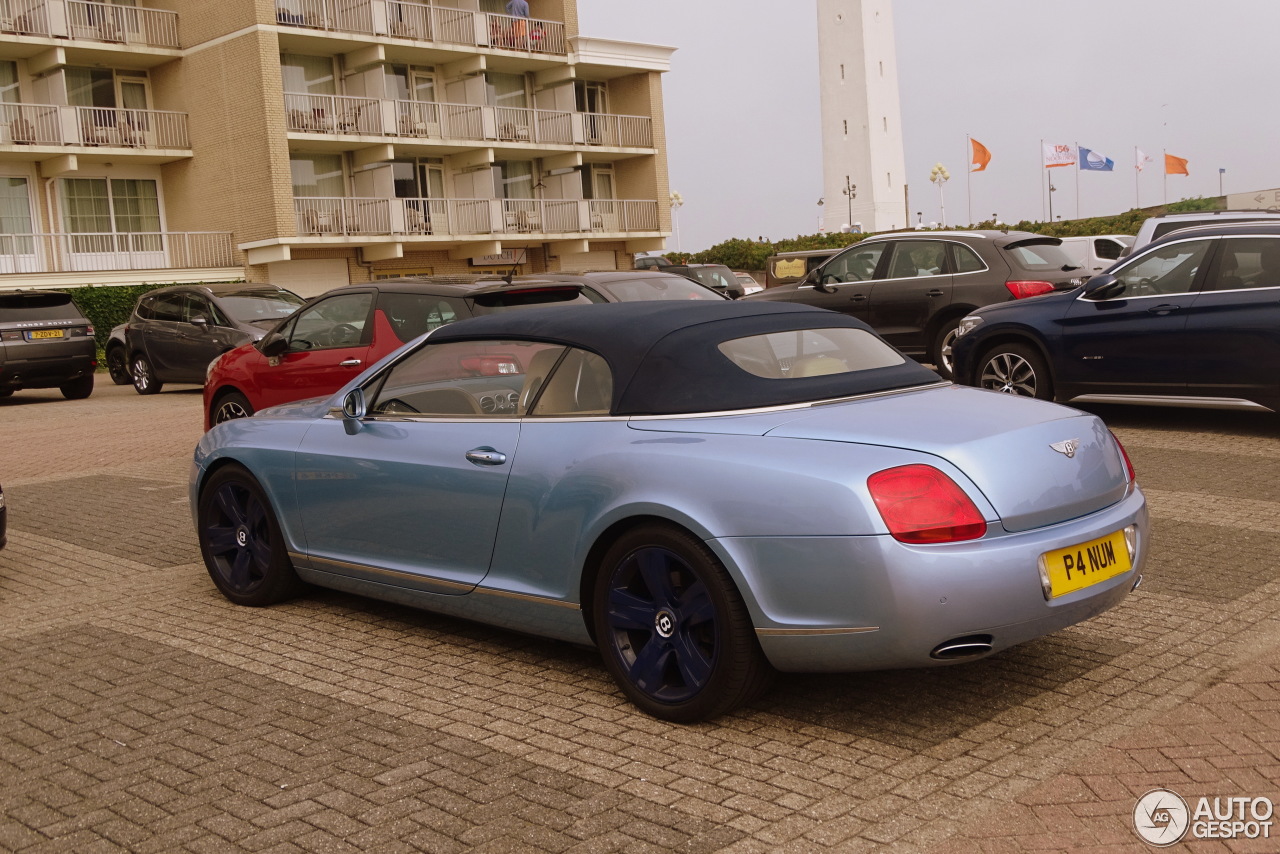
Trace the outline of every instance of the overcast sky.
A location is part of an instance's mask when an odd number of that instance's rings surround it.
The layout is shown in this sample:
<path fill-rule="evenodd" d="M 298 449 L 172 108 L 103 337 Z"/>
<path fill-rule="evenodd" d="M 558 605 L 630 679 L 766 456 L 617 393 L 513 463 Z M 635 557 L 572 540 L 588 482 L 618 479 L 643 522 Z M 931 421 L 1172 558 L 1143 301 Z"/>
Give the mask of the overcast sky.
<path fill-rule="evenodd" d="M 1168 200 L 1219 194 L 1219 168 L 1227 194 L 1280 187 L 1280 114 L 1273 94 L 1279 78 L 1280 1 L 1274 0 L 1073 0 L 1067 4 L 1035 0 L 895 0 L 894 9 L 906 162 L 911 205 L 927 222 L 939 220 L 939 192 L 927 179 L 934 163 L 941 161 L 953 175 L 944 189 L 948 223 L 966 224 L 998 214 L 1001 220 L 1047 219 L 1040 141 L 1088 147 L 1116 161 L 1112 174 L 1054 168 L 1054 216 L 1074 217 L 1085 216 L 1119 213 L 1135 206 L 1134 146 L 1156 159 L 1138 178 L 1142 206 L 1164 202 L 1163 150 L 1188 160 L 1190 176 L 1168 176 Z M 671 185 L 685 200 L 669 247 L 695 252 L 732 237 L 780 239 L 816 232 L 822 179 L 816 52 L 816 1 L 805 0 L 577 0 L 582 35 L 678 47 L 663 83 Z M 994 157 L 986 171 L 968 175 L 967 134 L 986 144 Z"/>

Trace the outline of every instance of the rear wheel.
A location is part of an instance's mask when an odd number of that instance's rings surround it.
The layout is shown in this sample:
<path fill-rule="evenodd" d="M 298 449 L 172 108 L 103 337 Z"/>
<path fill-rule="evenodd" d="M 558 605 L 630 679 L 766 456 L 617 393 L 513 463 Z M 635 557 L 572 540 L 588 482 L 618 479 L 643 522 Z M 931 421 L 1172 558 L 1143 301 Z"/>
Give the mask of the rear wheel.
<path fill-rule="evenodd" d="M 773 672 L 758 645 L 748 611 L 725 569 L 704 544 L 683 530 L 663 525 L 647 525 L 628 532 L 609 549 L 602 562 L 594 597 L 593 618 L 597 643 L 609 671 L 631 701 L 648 714 L 673 722 L 692 722 L 713 718 L 751 700 L 766 688 Z"/>
<path fill-rule="evenodd" d="M 243 394 L 234 391 L 225 393 L 219 396 L 214 405 L 210 414 L 210 424 L 218 424 L 227 421 L 251 416 L 254 412 L 253 406 Z"/>
<path fill-rule="evenodd" d="M 117 385 L 129 384 L 132 380 L 125 349 L 121 345 L 108 348 L 105 355 L 106 364 L 111 380 Z"/>
<path fill-rule="evenodd" d="M 256 479 L 245 469 L 237 465 L 230 465 L 216 471 L 202 488 L 198 499 L 197 530 L 202 556 L 213 582 L 226 598 L 240 605 L 265 606 L 291 598 L 301 590 L 302 585 L 289 559 L 283 536 L 266 494 Z"/>
<path fill-rule="evenodd" d="M 981 388 L 1045 400 L 1053 400 L 1053 385 L 1047 363 L 1035 348 L 1023 343 L 1012 342 L 997 345 L 985 353 L 979 361 L 978 384 Z"/>
<path fill-rule="evenodd" d="M 68 399 L 84 399 L 88 397 L 92 394 L 94 387 L 94 376 L 91 374 L 71 381 L 60 386 L 60 390 L 64 397 Z"/>
<path fill-rule="evenodd" d="M 133 357 L 131 368 L 132 381 L 136 391 L 143 395 L 155 394 L 161 391 L 163 384 L 155 378 L 154 371 L 148 359 L 143 354 L 138 354 Z"/>

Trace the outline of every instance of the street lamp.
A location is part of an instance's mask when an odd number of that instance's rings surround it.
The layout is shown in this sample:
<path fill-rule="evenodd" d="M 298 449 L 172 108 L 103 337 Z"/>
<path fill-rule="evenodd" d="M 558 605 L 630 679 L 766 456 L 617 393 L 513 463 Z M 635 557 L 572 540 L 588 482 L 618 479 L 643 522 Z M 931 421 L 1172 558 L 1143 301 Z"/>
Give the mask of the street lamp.
<path fill-rule="evenodd" d="M 850 183 L 850 176 L 846 175 L 846 184 L 842 191 L 847 196 L 848 202 L 848 217 L 845 224 L 851 225 L 853 221 L 852 216 L 852 201 L 856 196 L 856 185 Z"/>
<path fill-rule="evenodd" d="M 825 227 L 822 210 L 825 201 L 824 197 L 820 197 L 817 201 L 817 206 L 819 207 L 818 218 L 818 233 L 825 233 Z"/>
<path fill-rule="evenodd" d="M 949 180 L 950 176 L 949 171 L 940 162 L 935 164 L 930 174 L 930 181 L 938 186 L 940 197 L 940 219 L 943 227 L 946 228 L 945 207 L 945 201 L 943 191 L 943 185 Z"/>
<path fill-rule="evenodd" d="M 682 251 L 678 225 L 677 213 L 679 208 L 683 206 L 684 202 L 682 195 L 678 192 L 672 191 L 669 197 L 670 206 L 672 210 L 673 228 L 675 234 L 677 245 L 677 251 Z"/>
<path fill-rule="evenodd" d="M 1049 218 L 1051 222 L 1054 220 L 1053 211 L 1053 194 L 1056 190 L 1056 188 L 1050 180 L 1048 191 L 1049 191 Z"/>

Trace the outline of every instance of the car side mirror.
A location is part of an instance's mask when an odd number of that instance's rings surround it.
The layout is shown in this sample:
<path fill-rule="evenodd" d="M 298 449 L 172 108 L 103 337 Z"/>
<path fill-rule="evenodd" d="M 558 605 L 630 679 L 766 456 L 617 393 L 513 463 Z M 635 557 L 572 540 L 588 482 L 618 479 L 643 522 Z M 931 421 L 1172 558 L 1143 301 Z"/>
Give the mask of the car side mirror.
<path fill-rule="evenodd" d="M 833 293 L 836 291 L 823 283 L 823 267 L 818 267 L 809 271 L 802 280 L 802 284 L 810 285 L 817 291 L 824 293 Z"/>
<path fill-rule="evenodd" d="M 203 315 L 198 314 L 191 317 L 189 321 L 191 324 L 199 328 L 203 331 L 207 330 L 209 326 L 209 321 L 207 317 Z"/>
<path fill-rule="evenodd" d="M 349 435 L 354 435 L 361 430 L 361 420 L 367 415 L 367 406 L 363 388 L 358 387 L 347 393 L 343 400 L 342 407 L 344 431 Z"/>
<path fill-rule="evenodd" d="M 1107 274 L 1101 274 L 1091 278 L 1086 282 L 1083 296 L 1092 301 L 1100 301 L 1110 299 L 1120 295 L 1126 286 L 1113 275 Z"/>
<path fill-rule="evenodd" d="M 288 341 L 283 336 L 276 332 L 269 332 L 255 344 L 256 348 L 265 356 L 272 358 L 276 357 L 282 354 L 288 348 Z"/>

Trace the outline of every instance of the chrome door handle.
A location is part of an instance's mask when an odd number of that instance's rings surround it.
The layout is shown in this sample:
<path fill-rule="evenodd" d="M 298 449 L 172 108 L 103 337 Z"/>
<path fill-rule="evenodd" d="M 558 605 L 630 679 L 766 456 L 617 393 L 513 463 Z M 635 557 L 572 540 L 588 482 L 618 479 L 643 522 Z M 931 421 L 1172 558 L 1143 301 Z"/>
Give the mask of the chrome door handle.
<path fill-rule="evenodd" d="M 864 294 L 858 293 L 850 296 L 850 301 L 864 301 L 868 298 Z"/>
<path fill-rule="evenodd" d="M 944 291 L 940 289 L 932 289 L 927 291 L 926 295 L 932 297 L 938 297 L 944 295 Z"/>
<path fill-rule="evenodd" d="M 339 363 L 339 366 L 348 367 L 353 367 L 358 366 L 362 364 L 361 360 L 352 358 L 345 360 Z"/>
<path fill-rule="evenodd" d="M 1162 304 L 1147 309 L 1148 313 L 1163 315 L 1180 309 L 1180 306 L 1175 304 Z"/>
<path fill-rule="evenodd" d="M 507 459 L 506 455 L 492 448 L 486 447 L 482 447 L 471 450 L 465 454 L 466 459 L 476 465 L 491 466 L 503 465 Z"/>

